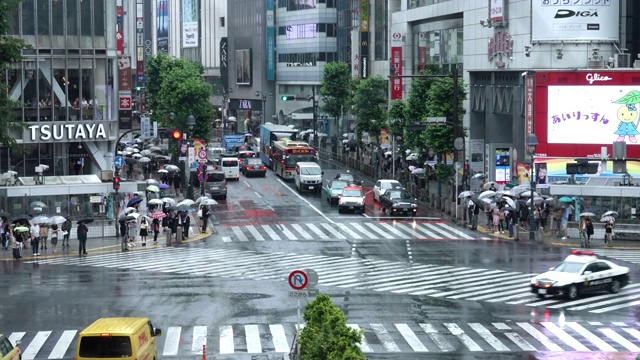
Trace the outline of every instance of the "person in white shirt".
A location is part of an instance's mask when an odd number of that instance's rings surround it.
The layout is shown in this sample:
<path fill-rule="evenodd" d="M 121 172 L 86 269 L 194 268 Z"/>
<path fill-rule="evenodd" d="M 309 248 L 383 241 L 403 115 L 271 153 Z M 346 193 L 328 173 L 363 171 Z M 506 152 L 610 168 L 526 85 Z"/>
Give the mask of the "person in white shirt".
<path fill-rule="evenodd" d="M 31 238 L 33 255 L 35 256 L 39 256 L 40 255 L 39 250 L 39 246 L 40 226 L 37 224 L 33 224 L 30 228 L 30 232 Z"/>

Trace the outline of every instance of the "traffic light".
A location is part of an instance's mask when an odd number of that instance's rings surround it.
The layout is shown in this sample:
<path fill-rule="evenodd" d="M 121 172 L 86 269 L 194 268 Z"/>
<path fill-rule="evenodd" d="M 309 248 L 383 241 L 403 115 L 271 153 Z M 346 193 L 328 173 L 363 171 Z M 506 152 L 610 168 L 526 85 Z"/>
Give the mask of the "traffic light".
<path fill-rule="evenodd" d="M 183 135 L 182 131 L 176 129 L 172 129 L 169 134 L 171 140 L 172 139 L 177 141 L 183 139 Z"/>
<path fill-rule="evenodd" d="M 294 101 L 296 99 L 295 96 L 289 95 L 285 95 L 281 97 L 281 100 L 284 101 Z"/>
<path fill-rule="evenodd" d="M 120 179 L 117 175 L 116 177 L 113 177 L 113 188 L 116 192 L 117 191 L 120 189 Z"/>

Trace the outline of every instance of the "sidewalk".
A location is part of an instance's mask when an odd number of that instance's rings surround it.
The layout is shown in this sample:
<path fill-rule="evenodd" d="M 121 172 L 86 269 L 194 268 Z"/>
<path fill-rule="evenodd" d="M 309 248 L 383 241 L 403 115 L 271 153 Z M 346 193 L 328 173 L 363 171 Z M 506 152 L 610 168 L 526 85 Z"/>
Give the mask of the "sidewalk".
<path fill-rule="evenodd" d="M 58 242 L 57 253 L 53 252 L 49 239 L 48 242 L 48 249 L 44 250 L 39 250 L 41 256 L 33 256 L 33 252 L 30 245 L 28 249 L 23 249 L 23 256 L 22 261 L 28 260 L 47 259 L 74 256 L 78 257 L 79 242 L 75 239 L 70 239 L 68 247 L 61 247 L 62 239 L 60 238 Z M 98 238 L 88 238 L 86 246 L 89 257 L 94 254 L 100 254 L 121 252 L 121 246 L 120 239 L 113 236 Z M 161 230 L 158 237 L 158 244 L 153 244 L 153 234 L 147 238 L 147 245 L 143 248 L 138 238 L 136 241 L 136 246 L 128 249 L 131 251 L 143 251 L 166 246 L 165 235 Z M 196 234 L 181 242 L 184 243 L 189 243 L 201 241 L 215 234 L 215 232 L 210 225 L 206 233 L 201 233 L 196 229 L 195 225 L 190 226 Z M 17 261 L 12 258 L 12 249 L 7 250 L 0 250 L 0 261 Z M 175 238 L 172 241 L 172 246 L 177 246 Z"/>
<path fill-rule="evenodd" d="M 569 238 L 564 240 L 560 237 L 555 236 L 550 232 L 545 232 L 544 243 L 550 245 L 568 247 L 579 247 L 580 243 L 577 229 L 569 228 Z M 456 221 L 455 216 L 440 211 L 429 206 L 429 204 L 419 199 L 418 202 L 419 209 L 429 216 L 438 217 L 450 222 L 452 224 L 468 228 L 470 227 L 462 221 Z M 627 249 L 640 250 L 640 241 L 636 240 L 616 240 L 613 247 L 607 249 Z M 478 230 L 481 234 L 503 240 L 515 241 L 513 237 L 509 237 L 508 233 L 502 234 L 494 234 L 492 229 L 487 229 L 479 224 Z M 606 244 L 602 236 L 591 236 L 591 248 L 607 248 Z M 359 171 L 350 169 L 350 171 L 366 182 L 373 184 L 378 179 L 374 179 Z M 322 160 L 345 167 L 346 165 L 332 159 L 323 158 Z M 520 234 L 521 242 L 528 242 L 528 231 Z M 482 223 L 482 214 L 480 214 L 479 222 Z"/>

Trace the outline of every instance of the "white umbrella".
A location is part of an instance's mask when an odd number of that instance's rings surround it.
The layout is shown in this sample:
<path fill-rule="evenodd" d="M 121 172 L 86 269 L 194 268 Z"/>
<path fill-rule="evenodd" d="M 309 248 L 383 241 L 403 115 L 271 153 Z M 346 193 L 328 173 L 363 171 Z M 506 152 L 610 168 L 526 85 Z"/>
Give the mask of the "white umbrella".
<path fill-rule="evenodd" d="M 176 201 L 174 199 L 165 197 L 160 200 L 164 203 L 166 203 L 172 205 L 176 205 Z"/>
<path fill-rule="evenodd" d="M 531 188 L 529 184 L 525 184 L 527 185 L 519 185 L 514 187 L 509 191 L 511 191 L 516 194 L 519 195 L 524 192 L 529 191 L 530 193 L 531 189 Z"/>
<path fill-rule="evenodd" d="M 142 155 L 138 153 L 135 153 L 131 156 L 134 158 L 140 158 L 144 157 Z"/>
<path fill-rule="evenodd" d="M 50 219 L 50 223 L 53 224 L 60 224 L 64 223 L 67 219 L 65 217 L 61 216 L 54 216 Z"/>
<path fill-rule="evenodd" d="M 137 160 L 141 163 L 147 163 L 151 161 L 151 159 L 147 157 L 142 157 Z"/>
<path fill-rule="evenodd" d="M 151 155 L 151 152 L 148 150 L 144 150 L 139 153 L 143 156 L 147 156 Z"/>
<path fill-rule="evenodd" d="M 387 151 L 383 154 L 386 156 L 392 155 L 394 153 L 391 151 Z"/>
<path fill-rule="evenodd" d="M 173 165 L 169 164 L 171 165 L 166 165 L 165 168 L 166 170 L 171 171 L 179 171 L 179 170 L 178 166 L 174 165 Z"/>
<path fill-rule="evenodd" d="M 135 153 L 139 153 L 141 151 L 137 148 L 134 148 L 133 152 Z"/>
<path fill-rule="evenodd" d="M 492 185 L 495 186 L 495 182 L 491 181 L 489 182 L 488 182 L 483 186 L 484 190 L 489 190 L 489 189 Z"/>
<path fill-rule="evenodd" d="M 512 197 L 518 197 L 518 193 L 516 193 L 510 190 L 506 191 L 499 191 L 498 193 L 502 194 L 501 195 L 501 196 Z"/>
<path fill-rule="evenodd" d="M 160 199 L 152 199 L 148 201 L 148 204 L 157 205 L 162 205 L 163 203 L 164 202 Z"/>
<path fill-rule="evenodd" d="M 193 200 L 189 199 L 185 199 L 183 200 L 177 204 L 177 206 L 184 205 L 191 206 L 196 204 L 197 203 Z"/>
<path fill-rule="evenodd" d="M 147 185 L 157 185 L 158 183 L 158 181 L 154 179 L 149 179 L 145 180 L 145 182 Z"/>
<path fill-rule="evenodd" d="M 590 212 L 584 212 L 579 215 L 582 217 L 594 217 L 595 215 L 594 213 Z"/>
<path fill-rule="evenodd" d="M 477 197 L 480 199 L 490 198 L 495 196 L 496 194 L 496 192 L 491 190 L 488 190 L 483 192 Z"/>
<path fill-rule="evenodd" d="M 418 159 L 417 155 L 413 154 L 412 154 L 406 157 L 407 162 L 408 161 L 416 161 Z"/>
<path fill-rule="evenodd" d="M 462 191 L 458 196 L 458 198 L 464 198 L 473 196 L 475 194 L 471 191 Z"/>
<path fill-rule="evenodd" d="M 425 173 L 425 169 L 423 168 L 414 168 L 416 169 L 412 170 L 412 174 L 415 175 L 423 174 Z"/>
<path fill-rule="evenodd" d="M 482 173 L 477 173 L 472 176 L 473 179 L 481 179 L 485 177 L 486 176 Z"/>
<path fill-rule="evenodd" d="M 540 203 L 545 200 L 542 197 L 537 196 L 536 195 L 533 199 L 536 204 Z M 531 205 L 531 199 L 529 199 L 526 203 L 527 205 Z"/>
<path fill-rule="evenodd" d="M 202 196 L 195 200 L 196 203 L 199 203 L 205 200 L 207 200 L 211 198 L 207 196 Z"/>
<path fill-rule="evenodd" d="M 602 216 L 602 217 L 609 216 L 617 217 L 619 216 L 618 212 L 610 210 L 610 211 L 605 212 Z"/>
<path fill-rule="evenodd" d="M 206 199 L 199 204 L 202 206 L 207 206 L 216 205 L 218 204 L 216 200 L 210 199 Z"/>
<path fill-rule="evenodd" d="M 168 173 L 169 171 L 165 169 L 162 169 L 158 170 L 158 173 Z"/>
<path fill-rule="evenodd" d="M 516 204 L 514 200 L 510 198 L 506 197 L 502 198 L 502 200 L 509 206 L 515 209 L 516 208 Z"/>
<path fill-rule="evenodd" d="M 40 215 L 31 219 L 30 222 L 33 224 L 47 224 L 50 222 L 50 218 L 46 216 L 42 215 Z"/>
<path fill-rule="evenodd" d="M 126 152 L 133 152 L 134 148 L 130 147 L 127 147 L 123 150 Z"/>
<path fill-rule="evenodd" d="M 126 214 L 133 212 L 137 211 L 136 210 L 135 208 L 131 207 L 126 207 L 122 212 Z"/>
<path fill-rule="evenodd" d="M 416 167 L 412 165 L 407 168 L 411 171 L 413 171 L 415 168 L 416 170 Z"/>
<path fill-rule="evenodd" d="M 527 191 L 525 191 L 521 193 L 520 194 L 521 197 L 531 197 L 532 195 L 532 193 L 530 189 Z M 540 197 L 540 196 L 537 192 L 533 191 L 533 196 L 536 197 Z"/>

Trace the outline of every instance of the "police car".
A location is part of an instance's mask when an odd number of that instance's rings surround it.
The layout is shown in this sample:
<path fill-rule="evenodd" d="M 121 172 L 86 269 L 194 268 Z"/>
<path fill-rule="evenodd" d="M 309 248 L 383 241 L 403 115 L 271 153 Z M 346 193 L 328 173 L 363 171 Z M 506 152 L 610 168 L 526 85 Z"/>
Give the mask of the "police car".
<path fill-rule="evenodd" d="M 561 263 L 548 271 L 531 279 L 531 292 L 542 298 L 548 295 L 562 295 L 572 300 L 583 294 L 606 291 L 616 293 L 629 282 L 629 268 L 616 265 L 606 260 L 598 259 L 594 252 L 588 251 L 573 250 L 569 256 Z"/>

